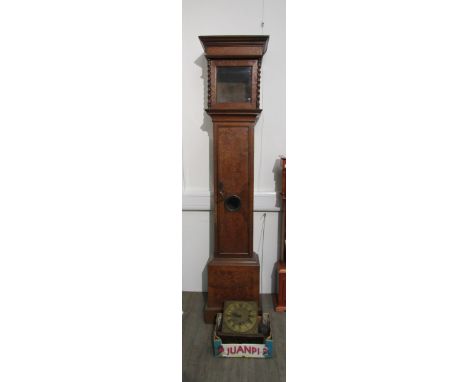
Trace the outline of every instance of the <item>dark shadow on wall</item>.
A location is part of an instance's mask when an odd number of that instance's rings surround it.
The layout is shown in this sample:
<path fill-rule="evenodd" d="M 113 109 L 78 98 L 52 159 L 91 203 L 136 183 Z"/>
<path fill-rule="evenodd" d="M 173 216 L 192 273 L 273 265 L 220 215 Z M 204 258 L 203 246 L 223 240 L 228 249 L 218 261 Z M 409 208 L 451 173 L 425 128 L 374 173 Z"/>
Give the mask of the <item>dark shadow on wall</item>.
<path fill-rule="evenodd" d="M 282 202 L 282 198 L 281 194 L 282 188 L 282 168 L 281 159 L 278 157 L 275 161 L 272 170 L 274 177 L 276 200 L 275 206 L 279 208 L 281 208 Z"/>
<path fill-rule="evenodd" d="M 212 256 L 214 251 L 214 236 L 215 238 L 214 229 L 213 216 L 213 212 L 211 209 L 209 212 L 208 210 L 209 216 L 209 258 L 210 260 Z M 208 262 L 204 267 L 202 273 L 202 289 L 203 293 L 208 291 Z M 207 298 L 206 293 L 204 293 L 205 300 L 205 304 L 206 304 L 206 300 Z"/>
<path fill-rule="evenodd" d="M 201 55 L 193 62 L 201 68 L 201 77 L 204 83 L 204 100 L 202 105 L 200 105 L 200 112 L 203 112 L 203 122 L 200 129 L 208 135 L 209 143 L 209 187 L 210 192 L 212 192 L 213 188 L 213 126 L 212 121 L 208 114 L 204 110 L 207 104 L 207 97 L 208 91 L 207 76 L 208 78 L 207 69 L 207 63 L 204 55 Z M 210 199 L 210 209 L 213 209 L 211 198 Z"/>
<path fill-rule="evenodd" d="M 213 188 L 213 144 L 213 126 L 212 121 L 208 114 L 204 110 L 206 107 L 208 100 L 208 76 L 207 61 L 203 53 L 194 62 L 201 70 L 201 78 L 203 79 L 204 87 L 203 85 L 204 91 L 203 104 L 200 104 L 200 112 L 203 112 L 203 122 L 199 129 L 208 134 L 209 144 L 209 156 L 208 160 L 209 172 L 209 184 L 210 200 L 209 223 L 209 253 L 210 259 L 213 254 L 214 248 L 214 231 L 213 208 L 213 201 L 211 195 Z M 206 292 L 208 287 L 207 272 L 207 265 L 205 265 L 202 274 L 202 291 Z"/>
<path fill-rule="evenodd" d="M 277 292 L 277 285 L 278 281 L 277 274 L 277 266 L 275 262 L 271 274 L 271 289 L 272 295 L 275 295 Z"/>

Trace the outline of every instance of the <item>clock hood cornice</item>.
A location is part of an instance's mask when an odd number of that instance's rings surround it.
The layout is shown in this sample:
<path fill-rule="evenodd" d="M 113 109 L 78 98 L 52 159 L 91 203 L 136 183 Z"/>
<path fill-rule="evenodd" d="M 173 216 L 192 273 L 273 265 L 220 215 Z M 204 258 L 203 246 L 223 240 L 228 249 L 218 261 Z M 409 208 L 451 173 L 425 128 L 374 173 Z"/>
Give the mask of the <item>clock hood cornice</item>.
<path fill-rule="evenodd" d="M 267 50 L 269 36 L 265 35 L 220 35 L 216 36 L 198 36 L 201 42 L 207 58 L 211 59 L 214 58 L 261 58 Z"/>

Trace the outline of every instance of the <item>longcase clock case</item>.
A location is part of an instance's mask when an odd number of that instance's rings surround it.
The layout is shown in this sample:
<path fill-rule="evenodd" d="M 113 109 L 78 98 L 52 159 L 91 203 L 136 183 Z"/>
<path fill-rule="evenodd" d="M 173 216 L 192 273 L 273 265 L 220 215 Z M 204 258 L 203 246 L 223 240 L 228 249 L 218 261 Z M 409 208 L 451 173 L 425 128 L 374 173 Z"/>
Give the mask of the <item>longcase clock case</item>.
<path fill-rule="evenodd" d="M 213 163 L 214 230 L 214 252 L 208 263 L 208 297 L 204 316 L 206 323 L 214 323 L 216 313 L 222 312 L 225 300 L 241 300 L 256 301 L 260 308 L 259 290 L 260 268 L 258 257 L 253 251 L 254 142 L 254 127 L 260 114 L 260 87 L 262 58 L 267 48 L 268 36 L 200 36 L 208 66 L 208 106 L 206 110 L 213 122 Z"/>

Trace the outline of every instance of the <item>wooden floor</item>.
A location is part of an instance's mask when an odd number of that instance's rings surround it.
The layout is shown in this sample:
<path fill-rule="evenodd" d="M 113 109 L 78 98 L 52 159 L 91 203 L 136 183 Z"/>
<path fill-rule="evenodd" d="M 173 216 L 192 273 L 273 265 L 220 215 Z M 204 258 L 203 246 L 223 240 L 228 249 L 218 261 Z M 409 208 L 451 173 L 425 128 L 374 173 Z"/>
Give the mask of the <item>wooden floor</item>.
<path fill-rule="evenodd" d="M 286 378 L 286 357 L 285 353 L 286 329 L 286 314 L 273 312 L 272 295 L 262 295 L 263 312 L 270 312 L 273 340 L 273 357 L 269 359 L 225 358 L 214 358 L 213 353 L 213 347 L 211 341 L 213 325 L 205 324 L 203 318 L 203 309 L 206 298 L 206 294 L 194 292 L 183 292 L 182 296 L 183 318 L 182 322 L 183 330 L 183 348 L 182 360 L 183 382 L 284 382 Z"/>

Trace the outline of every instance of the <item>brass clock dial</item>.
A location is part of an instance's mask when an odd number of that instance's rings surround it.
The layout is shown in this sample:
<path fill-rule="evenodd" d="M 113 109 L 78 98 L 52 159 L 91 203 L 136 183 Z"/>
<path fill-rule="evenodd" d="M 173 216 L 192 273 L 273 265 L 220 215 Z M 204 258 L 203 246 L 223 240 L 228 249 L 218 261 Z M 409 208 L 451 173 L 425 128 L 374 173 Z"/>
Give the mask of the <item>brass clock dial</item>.
<path fill-rule="evenodd" d="M 257 333 L 257 326 L 258 306 L 255 301 L 226 301 L 224 305 L 223 320 L 223 332 L 230 333 Z"/>

